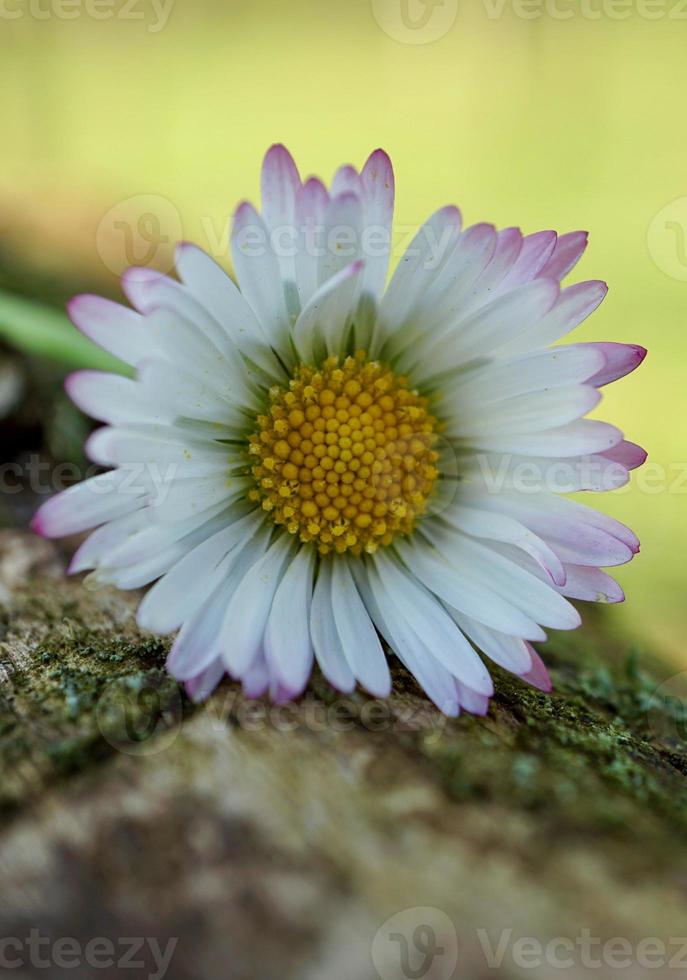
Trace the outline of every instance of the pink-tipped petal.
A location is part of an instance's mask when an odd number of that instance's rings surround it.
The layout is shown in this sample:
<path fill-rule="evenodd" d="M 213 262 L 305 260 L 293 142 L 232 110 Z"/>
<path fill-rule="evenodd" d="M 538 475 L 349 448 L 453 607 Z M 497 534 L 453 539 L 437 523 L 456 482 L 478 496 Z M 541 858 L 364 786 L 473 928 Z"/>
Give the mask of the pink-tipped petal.
<path fill-rule="evenodd" d="M 540 656 L 529 643 L 528 645 L 532 659 L 532 667 L 526 674 L 520 675 L 522 680 L 545 693 L 550 693 L 553 689 L 553 685 L 549 673 Z"/>
<path fill-rule="evenodd" d="M 146 486 L 131 485 L 131 474 L 123 470 L 105 473 L 76 485 L 49 499 L 39 510 L 32 522 L 32 529 L 43 537 L 52 538 L 64 537 L 85 531 L 131 512 L 141 506 L 146 492 Z"/>
<path fill-rule="evenodd" d="M 517 258 L 510 271 L 505 277 L 499 287 L 498 292 L 507 291 L 543 275 L 543 270 L 552 254 L 556 244 L 557 237 L 555 231 L 543 231 L 525 237 L 522 241 L 522 245 Z"/>
<path fill-rule="evenodd" d="M 185 689 L 189 698 L 196 703 L 202 702 L 212 693 L 223 677 L 225 672 L 223 664 L 220 658 L 195 677 L 185 682 Z"/>
<path fill-rule="evenodd" d="M 527 352 L 549 346 L 573 330 L 597 309 L 607 294 L 608 288 L 604 281 L 592 280 L 575 284 L 564 289 L 560 294 L 557 302 L 547 315 L 504 347 L 502 352 L 511 355 Z"/>
<path fill-rule="evenodd" d="M 602 454 L 605 458 L 617 463 L 629 470 L 633 470 L 641 466 L 646 460 L 648 455 L 646 451 L 638 445 L 627 440 L 625 440 Z"/>
<path fill-rule="evenodd" d="M 274 144 L 267 152 L 263 162 L 261 178 L 262 212 L 265 222 L 270 229 L 293 225 L 294 221 L 296 196 L 301 185 L 298 169 L 289 151 L 282 144 Z"/>
<path fill-rule="evenodd" d="M 364 244 L 364 255 L 367 261 L 365 277 L 363 289 L 376 297 L 382 294 L 387 277 L 392 240 L 392 225 L 395 197 L 395 180 L 391 160 L 384 150 L 378 149 L 372 153 L 365 164 L 361 173 L 362 196 L 364 203 L 363 233 L 370 238 Z"/>
<path fill-rule="evenodd" d="M 141 313 L 146 313 L 148 286 L 154 282 L 166 278 L 161 272 L 145 267 L 130 267 L 122 274 L 121 283 L 124 294 L 131 304 Z"/>
<path fill-rule="evenodd" d="M 356 169 L 350 165 L 344 165 L 338 169 L 333 178 L 331 186 L 331 195 L 334 197 L 344 193 L 350 192 L 358 196 L 362 196 L 363 192 L 363 187 L 361 178 Z"/>
<path fill-rule="evenodd" d="M 603 386 L 613 382 L 633 372 L 643 361 L 648 351 L 643 347 L 638 345 L 606 342 L 590 343 L 585 346 L 600 350 L 605 358 L 605 367 L 589 379 L 588 383 L 597 387 Z"/>
<path fill-rule="evenodd" d="M 366 162 L 361 173 L 361 177 L 367 201 L 373 211 L 381 220 L 390 221 L 393 213 L 395 194 L 395 180 L 392 162 L 387 153 L 381 149 L 377 149 L 370 156 Z"/>
<path fill-rule="evenodd" d="M 567 578 L 565 586 L 561 591 L 568 597 L 579 600 L 603 603 L 618 603 L 624 601 L 625 597 L 622 589 L 618 583 L 610 576 L 597 567 L 566 564 Z"/>
<path fill-rule="evenodd" d="M 541 271 L 542 276 L 550 276 L 562 280 L 570 273 L 581 257 L 587 246 L 589 234 L 585 231 L 578 231 L 559 236 L 550 259 Z"/>
<path fill-rule="evenodd" d="M 474 715 L 480 716 L 484 716 L 488 713 L 490 702 L 490 698 L 474 691 L 457 681 L 455 681 L 456 691 L 459 702 L 461 708 Z"/>
<path fill-rule="evenodd" d="M 135 366 L 143 359 L 151 354 L 154 346 L 151 336 L 145 328 L 145 320 L 137 313 L 116 303 L 98 296 L 87 294 L 83 294 L 73 298 L 67 305 L 68 315 L 78 329 L 101 347 L 126 363 Z"/>

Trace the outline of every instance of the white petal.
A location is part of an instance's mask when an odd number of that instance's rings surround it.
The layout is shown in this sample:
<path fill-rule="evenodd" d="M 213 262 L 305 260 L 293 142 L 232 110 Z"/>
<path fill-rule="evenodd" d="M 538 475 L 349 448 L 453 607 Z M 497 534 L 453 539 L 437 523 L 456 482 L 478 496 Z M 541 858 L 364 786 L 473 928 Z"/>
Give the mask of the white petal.
<path fill-rule="evenodd" d="M 295 209 L 296 197 L 301 185 L 298 169 L 289 151 L 282 145 L 276 144 L 268 150 L 264 160 L 261 175 L 262 214 L 266 225 L 275 237 L 275 241 L 280 243 L 283 254 L 279 254 L 278 259 L 284 281 L 295 280 L 294 256 L 288 247 L 295 241 Z"/>
<path fill-rule="evenodd" d="M 235 402 L 230 401 L 225 391 L 222 395 L 217 392 L 215 380 L 200 379 L 189 372 L 182 360 L 179 365 L 159 360 L 152 360 L 143 364 L 139 369 L 139 380 L 144 389 L 146 399 L 156 400 L 177 418 L 182 417 L 210 422 L 214 425 L 226 426 L 238 432 L 245 432 L 248 418 L 242 407 Z M 219 431 L 215 428 L 215 434 L 219 435 Z"/>
<path fill-rule="evenodd" d="M 377 356 L 387 340 L 391 340 L 400 330 L 402 326 L 412 320 L 428 283 L 453 251 L 461 233 L 461 215 L 457 208 L 450 206 L 441 209 L 430 217 L 417 233 L 397 266 L 381 301 L 378 323 L 375 332 L 375 341 L 371 352 L 371 356 Z"/>
<path fill-rule="evenodd" d="M 497 291 L 499 293 L 504 293 L 536 278 L 543 275 L 543 271 L 551 257 L 556 246 L 557 236 L 554 231 L 542 231 L 525 237 L 522 242 L 522 246 L 517 259 L 509 273 L 503 279 Z"/>
<path fill-rule="evenodd" d="M 354 675 L 362 686 L 375 697 L 387 697 L 391 689 L 391 680 L 385 655 L 368 613 L 361 599 L 345 558 L 341 556 L 333 562 L 332 586 L 331 590 L 334 621 L 349 665 Z"/>
<path fill-rule="evenodd" d="M 529 329 L 513 336 L 501 350 L 502 354 L 512 355 L 545 347 L 555 342 L 575 328 L 599 306 L 608 291 L 606 284 L 600 281 L 590 281 L 573 285 L 562 291 L 553 309 L 537 323 L 533 322 Z"/>
<path fill-rule="evenodd" d="M 310 635 L 309 624 L 315 551 L 314 547 L 301 547 L 288 566 L 277 588 L 267 622 L 264 635 L 264 650 L 268 664 L 282 687 L 290 692 L 290 696 L 294 697 L 301 693 L 305 686 L 312 669 L 313 657 L 313 647 Z"/>
<path fill-rule="evenodd" d="M 561 585 L 565 584 L 565 573 L 562 562 L 546 543 L 518 521 L 508 515 L 462 506 L 454 506 L 443 511 L 441 516 L 455 528 L 471 536 L 509 543 L 530 555 L 543 569 L 553 584 Z"/>
<path fill-rule="evenodd" d="M 69 565 L 68 574 L 76 574 L 96 567 L 118 547 L 140 531 L 149 526 L 149 518 L 145 507 L 108 522 L 92 532 L 76 551 Z"/>
<path fill-rule="evenodd" d="M 225 529 L 228 523 L 236 521 L 246 513 L 247 505 L 242 503 L 233 508 L 215 508 L 198 515 L 191 519 L 172 525 L 157 525 L 151 521 L 149 509 L 145 508 L 130 516 L 128 525 L 118 521 L 113 523 L 120 529 L 117 541 L 109 537 L 109 547 L 106 552 L 103 547 L 86 549 L 86 553 L 97 558 L 91 567 L 119 568 L 138 563 L 178 542 L 182 542 L 187 553 L 216 532 Z M 91 537 L 101 536 L 107 528 L 99 528 Z M 85 560 L 83 554 L 80 559 L 82 566 Z"/>
<path fill-rule="evenodd" d="M 184 371 L 193 375 L 200 385 L 205 384 L 220 398 L 247 409 L 259 410 L 261 404 L 249 384 L 249 380 L 243 360 L 227 358 L 208 340 L 199 328 L 178 313 L 159 307 L 146 316 L 146 323 L 157 348 L 155 359 L 168 360 L 174 367 L 183 366 Z"/>
<path fill-rule="evenodd" d="M 452 250 L 435 268 L 431 266 L 426 270 L 425 281 L 420 283 L 411 313 L 406 316 L 402 329 L 397 330 L 388 345 L 388 352 L 395 357 L 400 357 L 399 364 L 404 370 L 416 362 L 423 339 L 428 333 L 434 342 L 449 335 L 455 336 L 455 325 L 466 318 L 466 303 L 476 287 L 476 283 L 493 256 L 497 242 L 497 234 L 492 225 L 483 224 L 470 227 L 461 234 Z M 401 356 L 401 351 L 405 351 L 405 356 Z"/>
<path fill-rule="evenodd" d="M 530 670 L 532 662 L 529 645 L 519 637 L 512 636 L 493 630 L 462 614 L 456 614 L 455 618 L 459 625 L 482 652 L 501 667 L 516 674 L 520 675 Z"/>
<path fill-rule="evenodd" d="M 411 673 L 436 706 L 447 716 L 457 716 L 460 712 L 456 691 L 455 680 L 448 670 L 439 663 L 422 640 L 403 617 L 398 617 L 396 608 L 375 567 L 370 563 L 363 573 L 361 564 L 355 564 L 356 580 L 364 597 L 365 603 L 378 630 L 384 636 L 398 658 Z"/>
<path fill-rule="evenodd" d="M 563 594 L 571 598 L 588 601 L 610 603 L 622 602 L 624 598 L 623 590 L 613 578 L 598 568 L 568 564 L 566 564 L 566 584 L 561 590 Z"/>
<path fill-rule="evenodd" d="M 478 409 L 481 405 L 537 391 L 585 382 L 604 366 L 605 360 L 602 353 L 585 345 L 569 345 L 535 352 L 509 360 L 495 358 L 462 374 L 456 392 L 442 398 L 442 410 L 464 411 L 469 408 Z"/>
<path fill-rule="evenodd" d="M 131 466 L 142 464 L 157 474 L 164 472 L 168 479 L 196 478 L 221 473 L 228 475 L 245 472 L 246 464 L 244 456 L 233 447 L 197 439 L 173 426 L 150 426 L 122 428 L 105 427 L 95 431 L 87 440 L 86 449 L 90 458 L 104 465 Z"/>
<path fill-rule="evenodd" d="M 333 617 L 331 588 L 332 576 L 332 559 L 321 559 L 310 612 L 310 631 L 316 658 L 322 672 L 331 685 L 345 693 L 351 692 L 355 687 L 355 678 L 347 662 L 342 644 Z"/>
<path fill-rule="evenodd" d="M 156 423 L 171 422 L 176 413 L 137 382 L 121 376 L 92 370 L 81 370 L 70 375 L 65 383 L 66 390 L 73 402 L 86 414 L 98 420 L 112 424 L 125 424 L 129 422 L 151 422 Z"/>
<path fill-rule="evenodd" d="M 375 298 L 381 295 L 387 276 L 392 239 L 391 234 L 394 207 L 395 187 L 393 168 L 390 159 L 384 151 L 376 150 L 371 154 L 363 168 L 361 175 L 363 201 L 365 210 L 364 233 L 370 236 L 364 244 L 365 270 L 362 288 L 363 293 L 371 293 Z"/>
<path fill-rule="evenodd" d="M 362 199 L 363 191 L 363 187 L 360 175 L 352 165 L 342 165 L 335 173 L 330 186 L 330 193 L 333 198 L 345 193 L 351 193 Z"/>
<path fill-rule="evenodd" d="M 426 350 L 413 352 L 413 360 L 420 361 L 413 375 L 413 380 L 418 384 L 435 376 L 440 376 L 477 357 L 487 356 L 498 349 L 513 337 L 517 336 L 546 315 L 556 301 L 559 287 L 557 281 L 541 279 L 524 285 L 494 300 L 463 320 L 459 320 L 454 329 Z"/>
<path fill-rule="evenodd" d="M 199 544 L 176 564 L 173 569 L 148 592 L 140 604 L 136 620 L 142 629 L 161 634 L 170 633 L 179 628 L 188 617 L 194 613 L 208 592 L 227 576 L 228 566 L 225 560 L 230 553 L 236 558 L 248 544 L 260 525 L 259 516 L 250 515 L 238 521 Z M 258 536 L 255 547 L 250 549 L 255 561 L 260 557 L 262 537 Z"/>
<path fill-rule="evenodd" d="M 67 305 L 70 318 L 77 328 L 102 348 L 126 363 L 135 366 L 142 360 L 150 355 L 154 348 L 143 317 L 128 308 L 97 296 L 84 294 L 76 297 Z"/>
<path fill-rule="evenodd" d="M 32 523 L 32 527 L 37 533 L 49 538 L 58 538 L 82 532 L 127 514 L 143 506 L 148 487 L 142 480 L 137 482 L 127 470 L 109 472 L 87 480 L 66 490 L 50 499 L 41 507 Z"/>
<path fill-rule="evenodd" d="M 523 236 L 518 228 L 511 227 L 501 230 L 497 235 L 496 246 L 491 259 L 475 283 L 471 292 L 465 299 L 463 306 L 463 314 L 468 313 L 484 305 L 493 299 L 497 288 L 514 265 L 521 251 L 523 242 Z"/>
<path fill-rule="evenodd" d="M 500 440 L 511 434 L 535 433 L 565 425 L 581 418 L 593 409 L 600 402 L 601 396 L 597 389 L 591 386 L 576 385 L 531 392 L 508 399 L 484 404 L 480 410 L 459 414 L 449 422 L 446 428 L 446 436 L 465 439 L 478 449 L 482 444 L 482 437 L 490 439 L 495 433 Z"/>
<path fill-rule="evenodd" d="M 218 660 L 221 627 L 228 597 L 228 583 L 224 579 L 215 588 L 191 617 L 184 624 L 172 647 L 167 662 L 167 667 L 172 676 L 180 680 L 190 680 L 206 669 Z"/>
<path fill-rule="evenodd" d="M 502 632 L 515 634 L 530 639 L 541 639 L 545 636 L 536 622 L 494 591 L 475 579 L 469 567 L 459 568 L 451 564 L 421 536 L 416 533 L 411 544 L 402 541 L 398 543 L 397 550 L 414 575 L 432 592 L 451 606 L 482 623 Z"/>
<path fill-rule="evenodd" d="M 295 258 L 295 270 L 301 307 L 304 307 L 318 287 L 318 260 L 324 232 L 324 215 L 329 198 L 326 188 L 317 178 L 311 178 L 299 189 L 296 200 L 297 250 Z"/>
<path fill-rule="evenodd" d="M 318 282 L 321 286 L 332 276 L 362 257 L 363 206 L 360 196 L 347 192 L 330 199 L 325 208 L 324 215 L 324 236 L 322 253 L 318 261 Z"/>
<path fill-rule="evenodd" d="M 588 238 L 587 232 L 576 231 L 558 237 L 555 247 L 549 260 L 541 271 L 541 275 L 554 277 L 561 280 L 567 276 L 577 263 L 586 249 Z"/>
<path fill-rule="evenodd" d="M 299 316 L 294 327 L 293 340 L 302 360 L 307 363 L 312 363 L 317 359 L 330 354 L 341 354 L 346 336 L 351 323 L 358 299 L 363 262 L 355 262 L 332 277 L 315 292 Z"/>
<path fill-rule="evenodd" d="M 397 615 L 405 619 L 417 635 L 421 637 L 438 661 L 455 677 L 479 693 L 489 696 L 493 695 L 493 685 L 488 672 L 479 657 L 438 601 L 413 578 L 413 576 L 382 551 L 373 557 L 373 562 L 396 609 Z"/>
<path fill-rule="evenodd" d="M 224 663 L 231 674 L 240 677 L 251 665 L 262 648 L 265 629 L 274 596 L 288 564 L 295 540 L 288 534 L 280 534 L 266 553 L 244 574 L 226 609 L 222 630 Z"/>
<path fill-rule="evenodd" d="M 293 223 L 294 219 L 295 199 L 301 183 L 297 167 L 288 149 L 281 144 L 275 144 L 266 152 L 261 171 L 261 189 L 262 211 L 266 224 L 271 228 Z"/>
<path fill-rule="evenodd" d="M 562 560 L 573 564 L 607 566 L 613 566 L 629 562 L 638 548 L 637 538 L 621 524 L 573 501 L 550 494 L 540 493 L 532 495 L 512 493 L 502 493 L 492 500 L 484 500 L 483 506 L 509 514 L 543 538 Z"/>
<path fill-rule="evenodd" d="M 250 305 L 271 345 L 279 354 L 287 365 L 291 366 L 292 358 L 289 342 L 291 317 L 287 307 L 285 293 L 279 263 L 271 245 L 269 231 L 260 216 L 250 204 L 244 203 L 236 211 L 232 228 L 231 243 L 234 269 L 243 295 Z"/>
<path fill-rule="evenodd" d="M 479 441 L 481 449 L 497 453 L 506 453 L 522 456 L 546 456 L 559 459 L 602 453 L 612 448 L 622 441 L 623 435 L 618 429 L 606 423 L 595 420 L 584 419 L 542 432 L 500 435 L 495 433 L 488 437 L 482 436 Z"/>
<path fill-rule="evenodd" d="M 190 699 L 196 703 L 199 703 L 207 699 L 225 674 L 225 670 L 221 658 L 217 658 L 213 663 L 209 665 L 206 669 L 186 682 L 186 691 Z"/>
<path fill-rule="evenodd" d="M 278 381 L 284 381 L 283 369 L 269 346 L 267 337 L 251 308 L 227 273 L 209 256 L 199 248 L 189 243 L 182 243 L 177 250 L 177 268 L 182 279 L 199 302 L 203 304 L 227 333 L 237 348 L 271 377 Z"/>
<path fill-rule="evenodd" d="M 583 490 L 608 491 L 625 485 L 630 477 L 627 466 L 604 455 L 592 455 L 554 459 L 545 457 L 521 456 L 480 452 L 473 456 L 461 458 L 461 497 L 466 492 L 470 495 L 470 499 L 479 503 L 474 494 L 481 492 L 493 495 L 511 489 L 532 493 L 544 490 L 556 493 L 571 493 Z"/>
<path fill-rule="evenodd" d="M 556 590 L 529 573 L 520 566 L 504 558 L 494 547 L 471 538 L 435 521 L 427 520 L 423 526 L 423 531 L 452 568 L 469 568 L 472 577 L 499 596 L 509 601 L 535 622 L 544 626 L 559 629 L 576 629 L 581 623 L 579 613 Z"/>
<path fill-rule="evenodd" d="M 183 320 L 202 332 L 207 341 L 226 357 L 232 360 L 236 355 L 235 348 L 229 337 L 206 308 L 202 302 L 180 283 L 166 276 L 160 275 L 138 284 L 138 307 L 147 315 L 160 308 L 179 315 Z"/>

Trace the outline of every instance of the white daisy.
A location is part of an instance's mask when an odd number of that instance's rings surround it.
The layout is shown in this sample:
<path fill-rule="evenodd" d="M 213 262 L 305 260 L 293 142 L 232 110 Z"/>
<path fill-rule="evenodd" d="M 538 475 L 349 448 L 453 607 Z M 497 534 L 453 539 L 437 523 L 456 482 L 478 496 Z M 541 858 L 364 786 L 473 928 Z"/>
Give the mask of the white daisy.
<path fill-rule="evenodd" d="M 123 288 L 137 312 L 92 295 L 72 300 L 69 313 L 80 330 L 136 369 L 135 380 L 85 370 L 70 377 L 67 389 L 78 406 L 107 425 L 89 438 L 89 456 L 110 470 L 48 501 L 34 520 L 39 533 L 59 537 L 97 528 L 76 553 L 71 568 L 126 590 L 154 583 L 138 610 L 140 627 L 162 634 L 177 632 L 168 667 L 197 700 L 206 697 L 225 673 L 242 681 L 246 695 L 290 699 L 304 691 L 315 661 L 333 687 L 348 693 L 358 684 L 375 697 L 387 696 L 392 682 L 381 637 L 443 712 L 485 712 L 494 687 L 482 655 L 544 690 L 551 688 L 546 670 L 530 643 L 546 639 L 543 628 L 574 629 L 581 619 L 569 599 L 616 602 L 624 598 L 618 585 L 599 568 L 628 562 L 639 549 L 635 534 L 615 521 L 560 494 L 618 487 L 645 457 L 616 427 L 582 418 L 599 403 L 599 388 L 635 369 L 646 351 L 630 344 L 585 344 L 550 347 L 599 306 L 607 287 L 596 280 L 560 289 L 587 244 L 585 233 L 529 235 L 482 224 L 463 229 L 459 210 L 443 207 L 418 232 L 386 287 L 395 186 L 387 154 L 375 151 L 359 173 L 349 165 L 338 170 L 328 191 L 317 178 L 302 182 L 289 152 L 277 145 L 267 153 L 262 172 L 262 215 L 246 202 L 235 213 L 231 253 L 239 288 L 210 257 L 191 244 L 178 246 L 178 282 L 151 270 L 133 269 L 124 275 Z"/>

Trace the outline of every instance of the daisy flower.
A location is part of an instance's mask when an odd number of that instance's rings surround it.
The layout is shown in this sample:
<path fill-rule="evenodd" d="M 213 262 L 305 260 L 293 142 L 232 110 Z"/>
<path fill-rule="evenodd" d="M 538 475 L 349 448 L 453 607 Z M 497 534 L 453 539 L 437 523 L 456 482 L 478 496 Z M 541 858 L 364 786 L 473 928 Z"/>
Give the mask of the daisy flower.
<path fill-rule="evenodd" d="M 387 286 L 394 194 L 393 167 L 384 151 L 374 151 L 360 172 L 347 165 L 337 171 L 329 188 L 315 177 L 303 181 L 287 149 L 273 146 L 262 168 L 262 212 L 245 202 L 235 212 L 231 242 L 237 286 L 208 255 L 190 243 L 177 247 L 178 281 L 148 269 L 129 269 L 122 286 L 134 310 L 88 294 L 73 299 L 68 311 L 77 328 L 135 369 L 135 379 L 84 370 L 68 378 L 67 390 L 80 409 L 106 424 L 88 440 L 89 456 L 109 470 L 49 500 L 35 517 L 35 530 L 51 538 L 95 529 L 74 555 L 71 572 L 90 570 L 95 581 L 130 590 L 152 584 L 138 610 L 139 626 L 159 634 L 176 633 L 167 667 L 197 701 L 206 697 L 225 674 L 242 682 L 246 696 L 288 700 L 303 692 L 315 662 L 334 688 L 349 693 L 358 684 L 376 698 L 388 696 L 392 682 L 382 638 L 443 713 L 486 712 L 494 688 L 485 659 L 549 691 L 549 676 L 531 642 L 545 640 L 544 628 L 575 629 L 581 618 L 569 599 L 618 602 L 623 592 L 601 568 L 628 562 L 639 549 L 630 529 L 562 494 L 618 488 L 646 455 L 610 424 L 584 418 L 600 401 L 599 388 L 633 371 L 646 352 L 638 346 L 610 343 L 555 344 L 597 308 L 607 290 L 598 280 L 560 288 L 586 247 L 586 233 L 528 235 L 482 223 L 464 229 L 458 208 L 447 206 L 433 214 L 410 242 Z"/>

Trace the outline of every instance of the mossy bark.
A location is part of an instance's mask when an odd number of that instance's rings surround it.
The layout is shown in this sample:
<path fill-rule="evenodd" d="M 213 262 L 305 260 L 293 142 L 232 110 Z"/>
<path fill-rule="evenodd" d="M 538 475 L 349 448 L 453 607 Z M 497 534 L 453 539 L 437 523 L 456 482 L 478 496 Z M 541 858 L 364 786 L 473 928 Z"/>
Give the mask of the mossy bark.
<path fill-rule="evenodd" d="M 455 977 L 471 979 L 557 976 L 551 965 L 526 969 L 511 945 L 521 937 L 622 937 L 635 954 L 641 941 L 655 936 L 675 958 L 680 948 L 669 944 L 687 932 L 687 754 L 679 701 L 657 688 L 674 670 L 646 660 L 613 635 L 613 610 L 585 610 L 588 626 L 545 645 L 556 691 L 548 696 L 498 673 L 496 697 L 487 717 L 446 720 L 432 708 L 401 667 L 394 667 L 394 692 L 388 703 L 373 702 L 361 694 L 339 699 L 318 676 L 297 706 L 278 710 L 246 702 L 228 682 L 204 706 L 193 706 L 164 671 L 167 643 L 139 634 L 132 617 L 137 597 L 88 589 L 63 577 L 63 559 L 56 549 L 21 532 L 3 531 L 0 542 L 1 643 L 0 788 L 1 936 L 24 937 L 37 928 L 45 937 L 135 937 L 179 938 L 166 976 L 180 980 L 221 978 L 369 980 L 378 976 L 380 940 L 374 938 L 387 919 L 404 910 L 410 942 L 428 907 L 446 914 L 461 941 Z M 565 976 L 614 976 L 576 955 Z M 505 936 L 509 944 L 500 966 L 489 966 L 488 951 Z M 392 963 L 402 947 L 389 940 L 387 976 L 409 976 Z M 666 965 L 620 976 L 681 976 Z M 445 978 L 441 957 L 423 976 Z M 62 976 L 27 965 L 25 976 Z M 153 962 L 124 976 L 154 975 Z M 84 966 L 79 977 L 110 975 Z"/>

